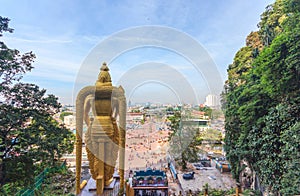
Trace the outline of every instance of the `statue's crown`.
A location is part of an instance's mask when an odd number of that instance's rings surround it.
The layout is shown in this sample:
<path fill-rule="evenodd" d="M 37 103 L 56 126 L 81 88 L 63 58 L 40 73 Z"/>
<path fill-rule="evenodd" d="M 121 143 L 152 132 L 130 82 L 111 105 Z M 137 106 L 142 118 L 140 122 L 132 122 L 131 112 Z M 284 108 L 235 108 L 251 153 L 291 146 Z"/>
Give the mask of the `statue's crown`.
<path fill-rule="evenodd" d="M 109 73 L 109 69 L 106 63 L 104 62 L 101 67 L 100 69 L 100 73 L 99 73 L 97 82 L 95 83 L 101 86 L 108 86 L 106 85 L 110 86 L 112 85 L 111 82 L 111 77 Z"/>
<path fill-rule="evenodd" d="M 103 63 L 100 69 L 102 71 L 109 71 L 109 67 L 108 69 L 106 62 L 103 62 Z"/>

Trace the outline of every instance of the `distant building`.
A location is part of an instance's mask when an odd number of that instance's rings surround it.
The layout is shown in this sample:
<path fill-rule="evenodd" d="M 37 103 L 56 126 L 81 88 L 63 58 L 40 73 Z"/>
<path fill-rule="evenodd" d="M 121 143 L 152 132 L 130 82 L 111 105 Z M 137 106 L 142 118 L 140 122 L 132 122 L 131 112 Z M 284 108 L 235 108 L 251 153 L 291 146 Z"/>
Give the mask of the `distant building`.
<path fill-rule="evenodd" d="M 202 119 L 209 119 L 209 117 L 205 115 L 205 112 L 201 111 L 193 110 L 191 113 L 191 114 L 193 118 Z"/>
<path fill-rule="evenodd" d="M 209 128 L 210 126 L 211 121 L 210 121 L 209 117 L 204 114 L 206 113 L 202 111 L 192 110 L 193 111 L 188 111 L 186 115 L 187 115 L 186 118 L 182 118 L 181 121 L 182 128 L 183 127 L 197 128 L 201 131 L 203 131 Z"/>
<path fill-rule="evenodd" d="M 166 111 L 166 117 L 169 117 L 174 116 L 174 111 Z"/>
<path fill-rule="evenodd" d="M 210 120 L 204 119 L 183 119 L 182 122 L 182 126 L 185 127 L 190 127 L 197 128 L 201 131 L 203 131 L 209 128 Z"/>
<path fill-rule="evenodd" d="M 219 108 L 220 106 L 220 99 L 218 95 L 217 95 L 210 94 L 206 96 L 206 98 L 205 105 L 212 108 Z"/>
<path fill-rule="evenodd" d="M 63 111 L 69 111 L 75 113 L 76 110 L 74 105 L 66 104 L 68 105 L 63 105 L 62 110 Z"/>
<path fill-rule="evenodd" d="M 137 113 L 132 112 L 128 112 L 126 118 L 127 121 L 130 122 L 139 122 L 143 120 L 144 118 L 144 117 L 143 113 L 141 113 L 135 112 Z"/>
<path fill-rule="evenodd" d="M 64 123 L 67 127 L 73 129 L 71 128 L 75 127 L 76 121 L 76 117 L 73 115 L 67 115 L 69 116 L 64 116 Z"/>
<path fill-rule="evenodd" d="M 131 107 L 132 105 L 131 100 L 129 100 L 128 105 L 128 107 Z"/>

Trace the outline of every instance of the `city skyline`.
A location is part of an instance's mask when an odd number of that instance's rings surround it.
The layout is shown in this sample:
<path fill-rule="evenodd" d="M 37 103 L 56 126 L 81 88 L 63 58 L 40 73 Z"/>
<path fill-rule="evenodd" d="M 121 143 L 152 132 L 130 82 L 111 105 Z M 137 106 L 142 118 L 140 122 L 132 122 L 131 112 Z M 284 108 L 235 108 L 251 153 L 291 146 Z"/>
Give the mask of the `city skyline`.
<path fill-rule="evenodd" d="M 33 51 L 37 57 L 34 64 L 35 69 L 24 77 L 24 81 L 38 84 L 41 88 L 45 88 L 48 93 L 55 94 L 63 104 L 73 104 L 76 96 L 76 79 L 84 61 L 94 47 L 106 39 L 119 32 L 135 27 L 156 25 L 173 29 L 185 33 L 201 45 L 214 62 L 223 82 L 227 79 L 226 70 L 233 59 L 236 50 L 245 44 L 245 38 L 250 32 L 255 30 L 259 19 L 259 15 L 264 11 L 265 7 L 274 1 L 258 1 L 242 2 L 235 0 L 226 2 L 208 1 L 178 1 L 171 4 L 155 1 L 143 1 L 132 4 L 128 1 L 123 2 L 93 1 L 86 3 L 81 3 L 74 1 L 68 1 L 53 3 L 49 1 L 38 2 L 30 1 L 19 2 L 15 1 L 2 1 L 0 10 L 3 16 L 11 19 L 10 26 L 15 29 L 13 34 L 5 33 L 1 39 L 11 48 L 15 48 L 23 52 Z M 142 47 L 125 51 L 114 59 L 109 64 L 114 85 L 123 84 L 119 81 L 129 70 L 146 63 L 153 63 L 164 64 L 180 73 L 194 91 L 198 102 L 204 102 L 206 95 L 211 93 L 205 84 L 205 77 L 196 74 L 192 67 L 191 63 L 175 52 L 164 48 L 146 47 Z M 135 102 L 148 102 L 149 98 L 153 102 L 178 102 L 178 98 L 171 88 L 158 81 L 137 84 L 128 98 Z M 100 56 L 96 66 L 100 67 L 103 61 L 108 61 Z M 96 78 L 98 73 L 94 73 Z M 160 77 L 168 77 L 164 75 Z"/>

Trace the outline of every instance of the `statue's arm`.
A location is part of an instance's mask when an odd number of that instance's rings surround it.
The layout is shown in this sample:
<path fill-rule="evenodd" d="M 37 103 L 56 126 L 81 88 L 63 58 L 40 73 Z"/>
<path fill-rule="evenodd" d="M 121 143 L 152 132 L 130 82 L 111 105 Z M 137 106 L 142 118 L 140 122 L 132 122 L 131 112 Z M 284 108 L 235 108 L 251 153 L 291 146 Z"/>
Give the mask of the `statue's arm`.
<path fill-rule="evenodd" d="M 112 112 L 112 116 L 115 120 L 118 116 L 119 114 L 119 103 L 117 98 L 112 98 L 112 103 L 113 109 L 112 107 L 113 114 Z"/>
<path fill-rule="evenodd" d="M 88 96 L 85 101 L 84 106 L 84 121 L 87 125 L 88 127 L 90 124 L 89 114 L 91 107 L 91 105 L 92 97 Z"/>

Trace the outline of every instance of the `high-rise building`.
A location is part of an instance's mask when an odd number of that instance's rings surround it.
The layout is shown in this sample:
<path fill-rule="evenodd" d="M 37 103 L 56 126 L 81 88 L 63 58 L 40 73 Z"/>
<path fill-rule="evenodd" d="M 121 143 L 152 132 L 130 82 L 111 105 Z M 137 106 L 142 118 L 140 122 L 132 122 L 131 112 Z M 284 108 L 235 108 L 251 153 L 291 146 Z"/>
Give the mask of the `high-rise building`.
<path fill-rule="evenodd" d="M 205 105 L 213 108 L 217 108 L 220 107 L 220 99 L 218 95 L 217 95 L 210 94 L 206 96 L 206 98 Z"/>

